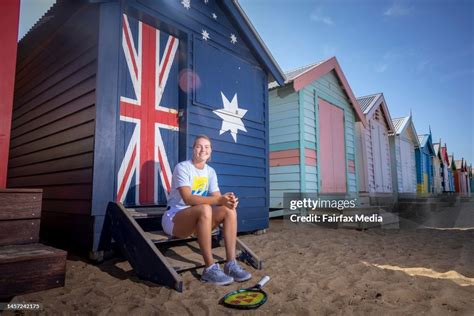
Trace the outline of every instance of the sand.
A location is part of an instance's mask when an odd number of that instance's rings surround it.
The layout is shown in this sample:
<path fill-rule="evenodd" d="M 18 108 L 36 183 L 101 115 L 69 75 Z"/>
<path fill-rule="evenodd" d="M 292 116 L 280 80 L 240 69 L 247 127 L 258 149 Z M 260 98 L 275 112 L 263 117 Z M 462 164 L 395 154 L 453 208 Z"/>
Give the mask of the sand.
<path fill-rule="evenodd" d="M 257 271 L 249 267 L 255 277 L 250 281 L 225 287 L 202 284 L 199 280 L 200 270 L 183 273 L 185 293 L 179 293 L 171 289 L 138 279 L 126 260 L 115 258 L 96 266 L 71 255 L 67 261 L 66 287 L 15 297 L 11 302 L 38 302 L 43 304 L 45 314 L 77 314 L 106 315 L 110 314 L 145 315 L 153 314 L 166 315 L 244 314 L 351 315 L 383 314 L 396 315 L 428 314 L 433 315 L 472 315 L 474 311 L 474 229 L 450 230 L 427 229 L 409 230 L 372 229 L 367 231 L 360 231 L 344 229 L 329 229 L 310 224 L 290 224 L 282 220 L 271 220 L 267 233 L 262 235 L 246 235 L 241 237 L 264 261 L 264 270 Z M 252 285 L 264 275 L 269 275 L 271 280 L 265 287 L 270 300 L 256 311 L 234 311 L 218 305 L 218 299 L 231 290 Z"/>

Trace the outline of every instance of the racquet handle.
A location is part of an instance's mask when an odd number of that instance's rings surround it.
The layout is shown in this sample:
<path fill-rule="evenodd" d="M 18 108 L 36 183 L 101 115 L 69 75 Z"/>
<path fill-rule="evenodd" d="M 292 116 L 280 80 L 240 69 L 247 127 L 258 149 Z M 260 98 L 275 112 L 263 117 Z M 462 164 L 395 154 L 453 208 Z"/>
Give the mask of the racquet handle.
<path fill-rule="evenodd" d="M 270 277 L 269 276 L 265 276 L 257 283 L 257 287 L 261 288 L 262 287 L 270 280 Z"/>

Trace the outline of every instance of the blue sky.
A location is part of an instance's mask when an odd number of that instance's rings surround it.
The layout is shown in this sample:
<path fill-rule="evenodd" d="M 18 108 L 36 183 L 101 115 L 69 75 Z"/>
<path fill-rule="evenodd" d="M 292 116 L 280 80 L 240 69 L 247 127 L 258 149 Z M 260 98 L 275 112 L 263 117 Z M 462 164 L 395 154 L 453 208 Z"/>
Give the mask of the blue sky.
<path fill-rule="evenodd" d="M 454 152 L 456 159 L 466 158 L 470 162 L 474 162 L 474 17 L 474 1 L 426 1 L 377 1 L 333 0 L 329 1 L 279 0 L 240 0 L 239 2 L 283 70 L 294 68 L 336 56 L 356 96 L 383 92 L 390 110 L 392 117 L 406 116 L 412 111 L 418 134 L 427 133 L 430 125 L 435 143 L 441 137 L 442 143 L 446 142 L 450 153 Z"/>
<path fill-rule="evenodd" d="M 412 111 L 418 134 L 428 133 L 430 125 L 435 143 L 440 139 L 447 143 L 449 152 L 454 153 L 456 159 L 464 158 L 474 164 L 474 1 L 446 0 L 395 1 L 333 0 L 240 0 L 239 2 L 283 70 L 294 68 L 336 56 L 356 96 L 361 96 L 379 92 L 384 92 L 392 117 L 406 116 Z M 22 0 L 20 23 L 20 38 L 54 1 L 50 0 Z"/>

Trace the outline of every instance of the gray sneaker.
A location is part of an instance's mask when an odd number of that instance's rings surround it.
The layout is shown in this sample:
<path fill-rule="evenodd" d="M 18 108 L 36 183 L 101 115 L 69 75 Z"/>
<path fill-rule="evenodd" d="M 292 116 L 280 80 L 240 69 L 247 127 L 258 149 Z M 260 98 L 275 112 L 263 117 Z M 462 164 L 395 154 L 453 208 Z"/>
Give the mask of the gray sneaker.
<path fill-rule="evenodd" d="M 234 279 L 230 276 L 227 275 L 220 269 L 219 264 L 216 263 L 211 266 L 203 270 L 202 276 L 201 277 L 201 281 L 218 285 L 228 285 L 234 282 Z"/>
<path fill-rule="evenodd" d="M 224 266 L 224 271 L 226 275 L 233 277 L 234 280 L 238 282 L 242 282 L 250 279 L 252 276 L 249 272 L 245 271 L 237 262 L 236 260 L 234 260 L 227 262 Z"/>

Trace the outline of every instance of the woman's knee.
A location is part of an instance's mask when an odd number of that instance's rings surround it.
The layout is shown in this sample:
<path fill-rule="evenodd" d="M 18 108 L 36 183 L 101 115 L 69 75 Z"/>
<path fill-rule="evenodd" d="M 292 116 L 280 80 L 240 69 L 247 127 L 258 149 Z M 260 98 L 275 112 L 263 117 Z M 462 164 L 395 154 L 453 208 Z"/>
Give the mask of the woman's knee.
<path fill-rule="evenodd" d="M 232 208 L 224 207 L 225 215 L 227 217 L 231 217 L 235 218 L 237 217 L 237 213 L 235 208 Z"/>
<path fill-rule="evenodd" d="M 199 213 L 199 218 L 207 219 L 211 220 L 212 218 L 212 207 L 208 204 L 199 204 L 196 211 Z"/>

